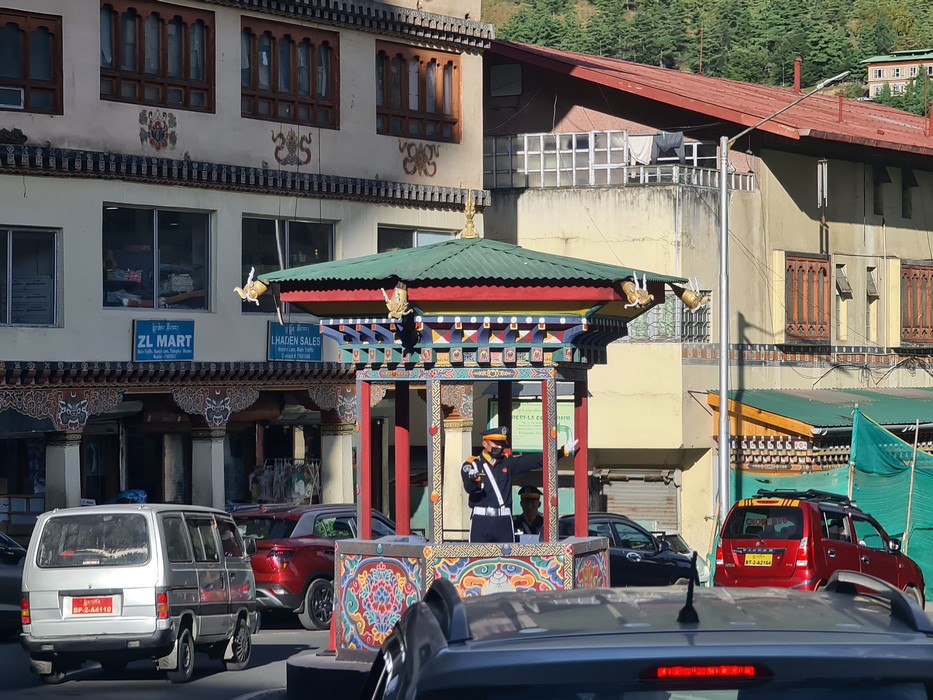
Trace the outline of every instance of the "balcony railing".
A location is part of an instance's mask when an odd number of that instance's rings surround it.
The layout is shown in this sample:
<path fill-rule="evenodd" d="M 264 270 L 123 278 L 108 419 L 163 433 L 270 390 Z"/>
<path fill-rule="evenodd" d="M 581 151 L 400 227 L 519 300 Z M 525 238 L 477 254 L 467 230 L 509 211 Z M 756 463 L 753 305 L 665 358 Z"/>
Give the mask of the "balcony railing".
<path fill-rule="evenodd" d="M 628 131 L 614 130 L 555 134 L 545 133 L 484 137 L 484 188 L 491 189 L 679 184 L 706 189 L 719 188 L 719 176 L 716 144 L 697 142 L 684 142 L 685 156 L 683 165 L 677 157 L 663 157 L 648 165 L 632 164 Z M 751 173 L 731 172 L 729 185 L 732 190 L 753 191 L 755 186 L 754 177 Z"/>

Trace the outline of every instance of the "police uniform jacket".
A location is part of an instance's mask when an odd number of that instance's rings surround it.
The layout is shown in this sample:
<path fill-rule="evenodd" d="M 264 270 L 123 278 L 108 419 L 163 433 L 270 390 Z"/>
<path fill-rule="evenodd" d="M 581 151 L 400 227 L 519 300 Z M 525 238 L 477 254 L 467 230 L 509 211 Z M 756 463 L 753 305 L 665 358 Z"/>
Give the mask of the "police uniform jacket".
<path fill-rule="evenodd" d="M 473 507 L 487 507 L 498 508 L 503 505 L 510 508 L 512 495 L 512 475 L 542 468 L 543 462 L 543 454 L 532 454 L 517 456 L 501 457 L 493 464 L 489 463 L 485 450 L 481 455 L 468 458 L 464 464 L 473 462 L 479 470 L 480 482 L 471 481 L 466 474 L 461 472 L 465 490 L 468 494 L 468 506 Z M 500 505 L 495 490 L 490 483 L 484 466 L 488 466 L 498 486 L 500 492 L 505 502 Z"/>

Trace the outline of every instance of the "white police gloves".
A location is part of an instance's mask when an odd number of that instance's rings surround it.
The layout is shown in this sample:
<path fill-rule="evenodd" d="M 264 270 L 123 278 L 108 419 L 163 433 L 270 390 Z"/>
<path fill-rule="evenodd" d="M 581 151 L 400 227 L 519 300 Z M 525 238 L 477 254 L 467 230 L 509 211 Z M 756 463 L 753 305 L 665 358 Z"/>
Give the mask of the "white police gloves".
<path fill-rule="evenodd" d="M 478 481 L 480 478 L 480 473 L 479 469 L 476 464 L 472 461 L 467 461 L 462 466 L 462 470 L 469 480 Z"/>
<path fill-rule="evenodd" d="M 562 448 L 563 456 L 570 456 L 574 454 L 579 441 L 573 437 L 572 432 L 568 437 L 566 442 Z"/>

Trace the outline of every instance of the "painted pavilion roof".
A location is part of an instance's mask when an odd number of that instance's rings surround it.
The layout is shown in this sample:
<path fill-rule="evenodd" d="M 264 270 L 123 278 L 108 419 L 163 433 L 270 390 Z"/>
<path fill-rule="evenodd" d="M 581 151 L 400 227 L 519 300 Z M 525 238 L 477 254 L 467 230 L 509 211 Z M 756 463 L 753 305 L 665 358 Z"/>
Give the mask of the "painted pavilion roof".
<path fill-rule="evenodd" d="M 262 275 L 259 279 L 266 283 L 279 282 L 283 289 L 326 288 L 332 285 L 344 287 L 355 284 L 360 287 L 391 286 L 397 282 L 466 285 L 485 283 L 493 279 L 497 284 L 512 283 L 535 286 L 563 286 L 569 283 L 611 283 L 633 278 L 636 274 L 650 282 L 683 284 L 686 280 L 639 269 L 612 265 L 530 250 L 517 245 L 484 238 L 456 238 L 430 245 L 292 268 Z"/>

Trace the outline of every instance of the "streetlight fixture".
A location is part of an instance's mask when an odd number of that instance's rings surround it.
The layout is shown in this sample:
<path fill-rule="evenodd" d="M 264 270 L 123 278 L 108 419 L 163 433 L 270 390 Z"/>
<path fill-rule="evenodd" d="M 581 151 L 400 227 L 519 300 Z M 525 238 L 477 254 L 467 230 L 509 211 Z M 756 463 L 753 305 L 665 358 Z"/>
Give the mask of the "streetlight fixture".
<path fill-rule="evenodd" d="M 719 435 L 718 439 L 719 475 L 719 502 L 720 520 L 724 519 L 731 503 L 730 454 L 730 429 L 728 405 L 729 331 L 728 268 L 728 229 L 729 187 L 728 183 L 729 149 L 737 140 L 818 92 L 845 79 L 851 72 L 846 71 L 817 84 L 813 90 L 800 96 L 782 108 L 732 137 L 722 136 L 720 142 L 720 267 L 719 294 L 720 307 L 719 372 Z"/>

